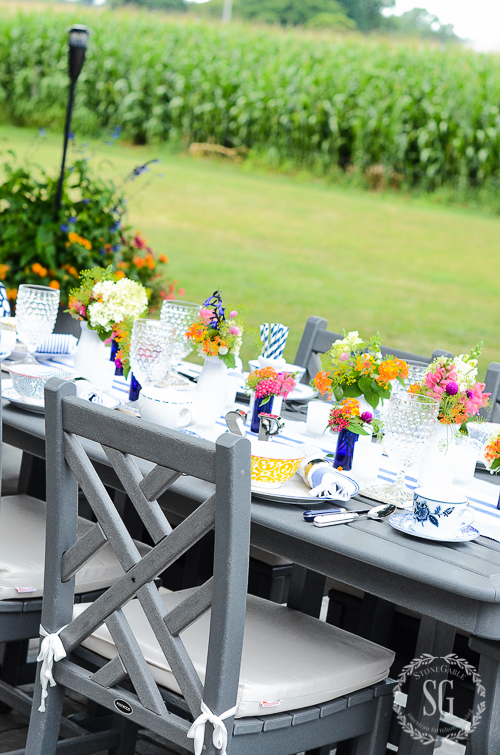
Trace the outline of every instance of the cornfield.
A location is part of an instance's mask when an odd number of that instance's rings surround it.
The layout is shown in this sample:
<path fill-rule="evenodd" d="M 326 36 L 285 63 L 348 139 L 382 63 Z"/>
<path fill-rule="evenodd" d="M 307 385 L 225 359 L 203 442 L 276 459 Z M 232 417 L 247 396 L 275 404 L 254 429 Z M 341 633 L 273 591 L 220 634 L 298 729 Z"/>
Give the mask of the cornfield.
<path fill-rule="evenodd" d="M 78 9 L 78 13 L 50 12 L 7 15 L 0 19 L 0 106 L 3 120 L 19 125 L 62 126 L 67 96 L 66 28 L 73 21 L 87 22 L 92 31 L 87 59 L 78 86 L 74 125 L 79 134 L 94 134 L 120 126 L 125 137 L 137 143 L 175 141 L 214 142 L 221 145 L 271 151 L 280 159 L 290 160 L 297 165 L 319 164 L 325 171 L 353 166 L 365 172 L 375 165 L 409 183 L 431 189 L 444 183 L 463 187 L 496 184 L 499 174 L 500 138 L 500 69 L 498 56 L 478 54 L 457 46 L 441 49 L 352 36 L 335 38 L 238 25 L 222 26 L 206 22 L 177 20 L 152 14 L 94 13 Z"/>

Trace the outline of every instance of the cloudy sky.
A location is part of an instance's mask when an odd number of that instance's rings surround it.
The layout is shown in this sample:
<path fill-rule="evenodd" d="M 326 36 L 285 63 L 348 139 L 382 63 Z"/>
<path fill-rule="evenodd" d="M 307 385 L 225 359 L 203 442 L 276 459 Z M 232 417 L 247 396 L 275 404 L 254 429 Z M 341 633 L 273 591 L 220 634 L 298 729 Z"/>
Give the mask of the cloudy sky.
<path fill-rule="evenodd" d="M 416 6 L 424 8 L 438 17 L 442 23 L 452 23 L 458 36 L 470 40 L 472 46 L 477 50 L 486 51 L 495 50 L 500 52 L 500 0 L 422 0 L 418 1 L 412 0 L 396 0 L 394 11 L 398 15 Z"/>

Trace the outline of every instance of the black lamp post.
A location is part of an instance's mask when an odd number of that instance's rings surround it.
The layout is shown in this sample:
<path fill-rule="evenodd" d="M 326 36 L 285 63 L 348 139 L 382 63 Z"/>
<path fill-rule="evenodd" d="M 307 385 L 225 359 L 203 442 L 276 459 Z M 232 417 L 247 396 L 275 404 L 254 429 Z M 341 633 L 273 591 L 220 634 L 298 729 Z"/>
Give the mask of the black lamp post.
<path fill-rule="evenodd" d="M 86 26 L 80 25 L 74 25 L 69 30 L 68 48 L 69 70 L 70 84 L 65 124 L 63 154 L 60 174 L 55 202 L 56 218 L 59 214 L 61 205 L 65 166 L 68 141 L 69 137 L 76 84 L 84 63 L 88 43 L 88 39 L 90 32 Z"/>

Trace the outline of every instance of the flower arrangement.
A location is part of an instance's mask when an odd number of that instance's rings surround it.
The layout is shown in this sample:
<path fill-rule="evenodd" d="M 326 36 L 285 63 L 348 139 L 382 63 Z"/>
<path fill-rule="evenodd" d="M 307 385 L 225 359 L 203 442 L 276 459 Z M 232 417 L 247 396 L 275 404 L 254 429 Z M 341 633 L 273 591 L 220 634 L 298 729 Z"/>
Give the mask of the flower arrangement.
<path fill-rule="evenodd" d="M 148 307 L 148 299 L 146 290 L 142 284 L 121 276 L 110 268 L 94 268 L 82 271 L 80 278 L 80 286 L 71 290 L 68 310 L 75 319 L 86 321 L 91 329 L 96 330 L 101 340 L 107 340 L 115 337 L 116 326 L 128 319 L 132 320 L 145 314 Z"/>
<path fill-rule="evenodd" d="M 369 435 L 366 429 L 366 425 L 371 427 L 375 435 L 379 435 L 382 427 L 381 422 L 373 418 L 373 414 L 368 411 L 361 413 L 359 401 L 355 399 L 347 398 L 338 403 L 333 405 L 329 415 L 328 426 L 334 432 L 340 432 L 346 429 L 358 435 Z"/>
<path fill-rule="evenodd" d="M 126 222 L 127 202 L 123 186 L 142 172 L 143 165 L 131 173 L 120 187 L 93 174 L 86 158 L 80 155 L 68 166 L 60 213 L 56 216 L 54 206 L 58 177 L 49 175 L 41 169 L 15 164 L 8 160 L 3 163 L 5 181 L 0 184 L 0 280 L 5 283 L 10 301 L 16 300 L 19 283 L 43 284 L 61 291 L 61 302 L 67 303 L 70 290 L 74 287 L 81 271 L 96 266 L 111 267 L 116 272 L 146 286 L 150 291 L 150 306 L 157 307 L 164 298 L 175 298 L 174 290 L 176 283 L 168 283 L 166 274 L 168 261 L 166 254 L 155 255 L 139 232 L 133 232 Z"/>
<path fill-rule="evenodd" d="M 391 394 L 391 381 L 395 379 L 402 383 L 408 374 L 408 366 L 405 361 L 392 356 L 383 357 L 380 351 L 380 338 L 379 333 L 367 342 L 360 338 L 358 331 L 344 332 L 344 338 L 336 340 L 328 352 L 322 356 L 322 369 L 316 375 L 313 381 L 314 387 L 322 394 L 333 395 L 338 403 L 344 398 L 356 398 L 364 396 L 369 405 L 375 408 L 381 399 L 389 398 Z"/>
<path fill-rule="evenodd" d="M 426 395 L 440 401 L 438 420 L 444 425 L 459 424 L 461 431 L 466 431 L 465 423 L 478 413 L 480 409 L 488 406 L 490 393 L 484 393 L 485 384 L 477 381 L 477 359 L 481 352 L 482 342 L 468 354 L 462 354 L 454 358 L 438 357 L 427 368 L 424 378 L 418 383 L 413 384 L 409 389 L 410 393 Z"/>
<path fill-rule="evenodd" d="M 489 437 L 484 450 L 484 457 L 491 474 L 500 472 L 500 433 L 497 433 Z"/>
<path fill-rule="evenodd" d="M 259 406 L 267 403 L 271 397 L 280 396 L 286 400 L 290 392 L 294 389 L 296 384 L 295 377 L 296 373 L 280 372 L 271 367 L 267 367 L 251 372 L 246 381 L 246 392 L 255 392 L 255 400 L 260 399 Z"/>
<path fill-rule="evenodd" d="M 236 310 L 232 310 L 227 318 L 222 303 L 222 298 L 219 291 L 215 291 L 213 295 L 204 302 L 198 317 L 186 332 L 187 340 L 192 341 L 199 356 L 203 357 L 218 356 L 230 369 L 236 365 L 235 360 L 239 353 L 241 347 L 243 330 L 243 323 Z"/>

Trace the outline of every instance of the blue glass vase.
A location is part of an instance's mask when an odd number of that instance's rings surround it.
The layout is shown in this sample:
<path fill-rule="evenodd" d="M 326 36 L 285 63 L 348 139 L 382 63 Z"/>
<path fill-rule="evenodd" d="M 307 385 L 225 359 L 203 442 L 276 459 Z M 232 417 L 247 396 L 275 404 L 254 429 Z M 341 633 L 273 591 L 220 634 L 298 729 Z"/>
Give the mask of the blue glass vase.
<path fill-rule="evenodd" d="M 115 361 L 116 355 L 119 349 L 118 341 L 114 338 L 111 343 L 111 348 L 110 361 Z M 115 375 L 119 376 L 123 376 L 123 367 L 115 366 Z"/>
<path fill-rule="evenodd" d="M 335 458 L 333 464 L 334 468 L 342 467 L 342 470 L 346 471 L 351 470 L 355 444 L 359 437 L 359 435 L 347 429 L 344 429 L 340 431 L 337 443 Z"/>
<path fill-rule="evenodd" d="M 129 401 L 133 402 L 137 400 L 142 386 L 134 376 L 132 373 L 131 377 L 129 393 Z"/>
<path fill-rule="evenodd" d="M 272 413 L 273 402 L 274 396 L 270 396 L 266 402 L 267 403 L 262 403 L 262 398 L 255 397 L 254 407 L 253 409 L 251 423 L 251 432 L 258 433 L 260 428 L 260 424 L 259 413 Z"/>

